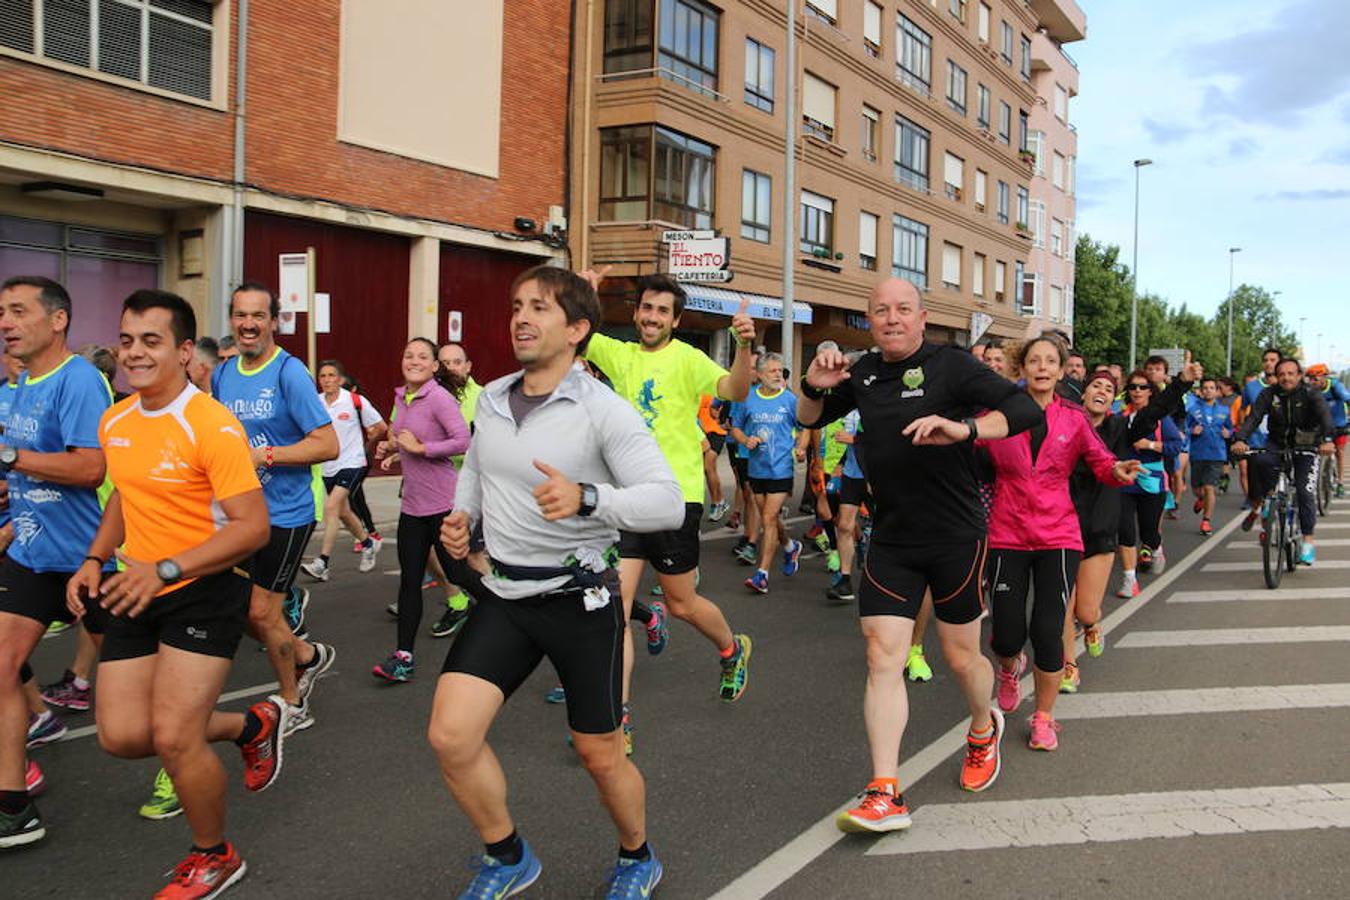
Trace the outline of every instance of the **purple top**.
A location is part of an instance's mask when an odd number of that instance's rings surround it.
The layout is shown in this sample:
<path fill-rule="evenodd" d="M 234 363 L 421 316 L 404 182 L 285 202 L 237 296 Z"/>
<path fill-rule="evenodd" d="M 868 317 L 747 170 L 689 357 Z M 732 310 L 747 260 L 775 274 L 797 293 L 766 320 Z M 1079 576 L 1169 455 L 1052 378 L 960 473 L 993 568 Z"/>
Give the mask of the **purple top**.
<path fill-rule="evenodd" d="M 421 516 L 444 514 L 453 509 L 457 474 L 450 457 L 466 452 L 469 446 L 470 433 L 457 404 L 450 393 L 434 381 L 428 381 L 413 395 L 411 403 L 405 400 L 407 386 L 396 388 L 391 428 L 393 437 L 403 430 L 410 431 L 426 448 L 423 456 L 401 451 L 399 457 L 403 474 L 401 510 L 408 515 Z"/>

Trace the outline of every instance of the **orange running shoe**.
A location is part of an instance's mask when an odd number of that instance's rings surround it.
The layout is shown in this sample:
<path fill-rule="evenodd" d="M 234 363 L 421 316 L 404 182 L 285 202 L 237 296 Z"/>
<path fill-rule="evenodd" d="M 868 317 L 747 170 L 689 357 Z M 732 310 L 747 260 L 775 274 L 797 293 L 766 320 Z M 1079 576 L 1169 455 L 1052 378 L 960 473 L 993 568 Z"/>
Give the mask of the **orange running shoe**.
<path fill-rule="evenodd" d="M 968 734 L 967 749 L 960 776 L 960 785 L 965 791 L 978 792 L 985 790 L 992 785 L 999 775 L 1001 767 L 1001 758 L 1000 745 L 1004 734 L 1005 724 L 1003 713 L 996 707 L 991 707 L 991 715 L 995 734 L 979 741 Z"/>
<path fill-rule="evenodd" d="M 248 868 L 232 844 L 227 843 L 225 854 L 207 854 L 194 849 L 173 871 L 172 881 L 156 894 L 154 900 L 206 900 L 216 897 L 244 877 Z"/>
<path fill-rule="evenodd" d="M 893 795 L 879 782 L 873 780 L 859 796 L 857 805 L 840 813 L 836 819 L 836 825 L 842 831 L 848 833 L 878 833 L 908 829 L 912 823 L 910 813 L 902 795 Z"/>

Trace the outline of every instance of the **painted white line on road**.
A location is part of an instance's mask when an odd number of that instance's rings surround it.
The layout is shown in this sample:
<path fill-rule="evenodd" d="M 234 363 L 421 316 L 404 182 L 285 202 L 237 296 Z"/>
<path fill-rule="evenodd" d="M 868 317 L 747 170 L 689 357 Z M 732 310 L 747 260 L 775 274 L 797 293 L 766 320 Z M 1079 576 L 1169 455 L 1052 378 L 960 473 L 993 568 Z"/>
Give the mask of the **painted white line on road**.
<path fill-rule="evenodd" d="M 710 900 L 760 900 L 789 880 L 845 837 L 833 822 L 839 812 L 854 805 L 850 801 L 837 808 L 734 880 L 713 896 Z M 1217 530 L 1213 540 L 1201 544 L 1187 556 L 1176 562 L 1160 577 L 1151 583 L 1135 598 L 1104 618 L 1100 624 L 1104 635 L 1110 634 L 1220 545 L 1221 541 L 1237 529 L 1242 519 L 1239 515 Z M 907 789 L 938 767 L 964 746 L 968 720 L 959 722 L 900 766 L 898 779 Z M 1027 675 L 1021 680 L 1020 689 L 1024 695 L 1032 690 L 1032 675 Z"/>
<path fill-rule="evenodd" d="M 1245 550 L 1253 552 L 1259 556 L 1260 543 L 1254 536 L 1244 540 L 1236 540 L 1225 545 L 1224 550 Z M 1319 535 L 1315 536 L 1315 543 L 1318 548 L 1337 547 L 1350 547 L 1350 538 L 1321 538 L 1320 533 L 1323 529 L 1318 528 Z"/>
<path fill-rule="evenodd" d="M 276 682 L 270 682 L 265 684 L 257 685 L 225 693 L 220 696 L 218 703 L 223 703 L 264 694 L 269 694 L 277 690 L 280 685 Z M 69 730 L 60 742 L 71 741 L 97 734 L 97 726 L 92 725 Z"/>
<path fill-rule="evenodd" d="M 1259 560 L 1254 559 L 1250 562 L 1219 562 L 1209 563 L 1201 568 L 1201 572 L 1214 573 L 1252 572 L 1254 575 L 1259 573 Z M 1313 570 L 1322 570 L 1331 569 L 1335 570 L 1350 569 L 1350 560 L 1318 560 L 1313 566 Z"/>
<path fill-rule="evenodd" d="M 1316 532 L 1329 531 L 1350 531 L 1350 523 L 1330 523 L 1319 521 L 1317 525 Z"/>
<path fill-rule="evenodd" d="M 1325 600 L 1350 599 L 1350 588 L 1331 588 L 1283 588 L 1272 590 L 1258 588 L 1193 591 L 1176 592 L 1167 598 L 1167 603 L 1237 602 L 1256 601 L 1313 600 Z"/>
<path fill-rule="evenodd" d="M 1173 630 L 1132 632 L 1117 641 L 1114 646 L 1124 648 L 1196 647 L 1224 645 L 1333 642 L 1350 641 L 1350 626 L 1323 626 L 1309 627 L 1286 627 Z"/>
<path fill-rule="evenodd" d="M 1059 697 L 1055 707 L 1055 715 L 1058 720 L 1148 717 L 1163 715 L 1188 715 L 1280 710 L 1334 708 L 1350 707 L 1350 683 L 1211 688 L 1081 694 Z"/>
<path fill-rule="evenodd" d="M 931 805 L 915 809 L 913 831 L 888 834 L 866 851 L 869 856 L 951 851 L 1114 842 L 1146 839 L 1321 829 L 1350 828 L 1350 782 L 1209 790 L 1182 791 Z"/>

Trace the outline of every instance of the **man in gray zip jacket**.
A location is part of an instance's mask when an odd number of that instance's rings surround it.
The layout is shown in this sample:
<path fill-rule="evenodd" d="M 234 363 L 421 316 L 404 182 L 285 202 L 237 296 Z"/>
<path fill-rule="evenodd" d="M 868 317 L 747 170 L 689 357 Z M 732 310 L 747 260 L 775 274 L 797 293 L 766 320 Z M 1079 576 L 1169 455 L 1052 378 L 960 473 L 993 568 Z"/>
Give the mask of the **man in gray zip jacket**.
<path fill-rule="evenodd" d="M 565 688 L 573 743 L 619 833 L 619 859 L 611 879 L 612 896 L 647 895 L 661 878 L 661 866 L 646 844 L 644 779 L 624 753 L 620 727 L 622 652 L 625 623 L 617 574 L 619 530 L 647 532 L 675 529 L 684 519 L 684 500 L 676 478 L 636 411 L 624 399 L 573 365 L 600 321 L 600 305 L 591 284 L 568 271 L 541 266 L 521 274 L 512 286 L 511 342 L 522 371 L 485 386 L 475 413 L 476 432 L 458 482 L 454 511 L 445 519 L 440 537 L 453 557 L 467 557 L 471 526 L 480 521 L 492 570 L 473 591 L 479 600 L 447 657 L 437 688 L 429 731 L 447 786 L 486 844 L 476 877 L 465 896 L 510 896 L 537 879 L 542 865 L 516 831 L 506 804 L 506 776 L 485 738 L 504 702 L 547 656 Z M 559 895 L 583 893 L 584 886 L 553 886 Z"/>

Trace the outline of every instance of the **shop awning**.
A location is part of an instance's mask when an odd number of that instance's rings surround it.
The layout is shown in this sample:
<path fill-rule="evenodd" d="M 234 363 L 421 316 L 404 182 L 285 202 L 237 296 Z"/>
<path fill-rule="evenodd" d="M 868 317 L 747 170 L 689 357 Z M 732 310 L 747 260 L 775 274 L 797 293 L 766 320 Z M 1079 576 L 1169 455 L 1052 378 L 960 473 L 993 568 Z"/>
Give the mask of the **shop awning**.
<path fill-rule="evenodd" d="M 783 316 L 783 306 L 781 298 L 746 292 L 740 292 L 690 283 L 683 285 L 687 295 L 686 308 L 693 310 L 732 317 L 738 310 L 743 299 L 749 299 L 748 311 L 752 318 L 781 323 Z M 793 322 L 797 324 L 810 324 L 812 320 L 812 307 L 801 301 L 793 303 Z"/>

